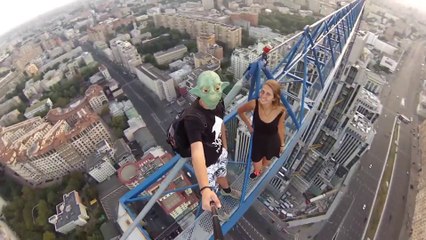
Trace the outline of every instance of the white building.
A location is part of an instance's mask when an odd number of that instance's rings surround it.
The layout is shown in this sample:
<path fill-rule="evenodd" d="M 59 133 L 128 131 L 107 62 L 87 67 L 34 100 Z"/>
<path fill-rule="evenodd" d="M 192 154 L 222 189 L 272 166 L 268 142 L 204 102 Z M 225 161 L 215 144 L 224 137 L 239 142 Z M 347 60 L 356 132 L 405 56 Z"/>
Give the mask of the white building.
<path fill-rule="evenodd" d="M 182 44 L 179 45 L 174 47 L 166 50 L 154 53 L 153 55 L 157 63 L 161 65 L 167 64 L 172 62 L 175 60 L 183 58 L 185 54 L 188 50 L 186 46 Z"/>
<path fill-rule="evenodd" d="M 99 70 L 104 77 L 107 81 L 110 81 L 112 78 L 107 68 L 105 67 L 107 66 L 101 65 L 99 66 Z"/>
<path fill-rule="evenodd" d="M 115 174 L 116 170 L 113 165 L 114 164 L 114 160 L 111 151 L 107 152 L 103 152 L 103 153 L 98 151 L 98 152 L 91 154 L 86 160 L 86 172 L 95 179 L 98 183 L 102 182 L 108 178 L 109 177 Z"/>
<path fill-rule="evenodd" d="M 379 95 L 382 90 L 384 85 L 387 83 L 385 79 L 384 79 L 379 75 L 374 73 L 367 69 L 366 70 L 366 75 L 367 81 L 364 87 L 367 90 L 375 94 L 375 95 Z"/>
<path fill-rule="evenodd" d="M 385 56 L 383 56 L 380 62 L 380 66 L 382 66 L 388 68 L 392 73 L 395 72 L 396 68 L 397 68 L 398 62 L 389 57 Z"/>
<path fill-rule="evenodd" d="M 92 85 L 86 90 L 85 95 L 91 108 L 96 112 L 99 114 L 102 110 L 104 105 L 108 104 L 108 100 L 106 96 L 103 91 L 103 88 L 99 85 L 95 84 L 93 85 Z"/>
<path fill-rule="evenodd" d="M 234 160 L 238 162 L 247 162 L 249 152 L 250 144 L 250 137 L 251 137 L 250 133 L 244 123 L 240 121 L 239 127 L 237 129 L 236 141 L 235 150 Z"/>
<path fill-rule="evenodd" d="M 239 48 L 234 50 L 231 56 L 231 68 L 234 74 L 234 79 L 241 79 L 249 64 L 259 57 L 260 57 L 263 51 L 264 46 L 268 44 L 273 47 L 281 43 L 284 39 L 278 39 L 264 39 L 260 40 L 254 45 L 250 46 L 247 48 Z M 271 52 L 268 56 L 269 67 L 272 69 L 276 64 L 278 64 L 281 59 L 284 52 L 286 46 L 282 44 L 282 47 L 273 52 Z"/>
<path fill-rule="evenodd" d="M 365 36 L 366 40 L 366 43 L 371 45 L 376 49 L 391 56 L 394 55 L 398 48 L 391 45 L 377 38 L 379 37 L 373 33 L 369 32 L 367 32 Z"/>
<path fill-rule="evenodd" d="M 56 206 L 56 210 L 57 214 L 53 215 L 54 216 L 49 217 L 48 221 L 55 226 L 55 230 L 63 234 L 66 234 L 74 229 L 78 226 L 84 226 L 89 218 L 86 209 L 87 208 L 83 205 L 78 192 L 74 191 L 63 195 L 63 202 Z"/>
<path fill-rule="evenodd" d="M 89 64 L 94 62 L 93 55 L 92 57 L 91 53 L 87 52 L 83 52 L 81 56 L 82 56 L 83 61 L 86 65 L 90 65 Z"/>
<path fill-rule="evenodd" d="M 134 71 L 134 68 L 142 63 L 142 60 L 136 49 L 130 42 L 118 40 L 114 40 L 116 41 L 111 41 L 110 45 L 114 59 L 114 61 L 118 63 L 123 65 L 126 69 L 132 72 Z"/>
<path fill-rule="evenodd" d="M 53 105 L 52 100 L 51 102 L 50 98 L 46 98 L 48 99 L 45 99 L 36 103 L 35 103 L 26 109 L 24 115 L 27 119 L 32 117 L 37 114 L 51 109 Z"/>
<path fill-rule="evenodd" d="M 147 87 L 157 95 L 160 100 L 164 100 L 165 99 L 170 102 L 176 99 L 176 95 L 175 84 L 172 78 L 166 73 L 154 67 L 152 64 L 147 63 L 138 66 L 135 68 L 135 72 L 139 80 Z"/>

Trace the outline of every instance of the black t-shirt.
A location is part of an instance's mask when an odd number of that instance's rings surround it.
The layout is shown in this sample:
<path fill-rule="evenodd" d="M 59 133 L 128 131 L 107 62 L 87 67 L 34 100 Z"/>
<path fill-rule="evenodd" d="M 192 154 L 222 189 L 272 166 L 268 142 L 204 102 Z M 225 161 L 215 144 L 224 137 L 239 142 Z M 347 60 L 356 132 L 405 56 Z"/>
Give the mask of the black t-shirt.
<path fill-rule="evenodd" d="M 222 152 L 222 148 L 221 129 L 223 121 L 224 115 L 224 106 L 222 100 L 217 106 L 215 110 L 209 110 L 205 109 L 199 104 L 199 100 L 196 100 L 191 107 L 194 107 L 196 111 L 197 111 L 203 115 L 205 119 L 206 126 L 204 126 L 203 121 L 197 117 L 189 116 L 185 117 L 184 124 L 187 136 L 190 144 L 195 143 L 193 142 L 201 141 L 203 145 L 206 162 L 207 167 L 217 162 L 218 158 Z"/>

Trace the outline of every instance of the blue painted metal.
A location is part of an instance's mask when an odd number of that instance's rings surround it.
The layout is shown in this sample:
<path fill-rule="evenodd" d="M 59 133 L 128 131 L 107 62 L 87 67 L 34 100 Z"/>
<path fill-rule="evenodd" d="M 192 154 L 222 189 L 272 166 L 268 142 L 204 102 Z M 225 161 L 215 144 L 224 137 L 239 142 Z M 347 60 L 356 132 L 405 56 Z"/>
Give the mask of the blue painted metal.
<path fill-rule="evenodd" d="M 198 184 L 192 184 L 194 185 L 189 185 L 184 187 L 178 188 L 172 190 L 166 191 L 160 196 L 160 198 L 170 193 L 181 192 L 186 190 L 187 189 L 192 188 L 190 189 L 198 188 Z M 148 200 L 153 196 L 151 195 L 147 196 L 145 196 L 132 198 L 127 201 L 127 203 L 130 203 L 140 201 L 144 201 Z"/>
<path fill-rule="evenodd" d="M 264 177 L 255 188 L 248 192 L 247 183 L 249 177 L 251 164 L 251 142 L 249 152 L 249 159 L 246 166 L 246 171 L 244 175 L 243 194 L 244 197 L 240 200 L 240 206 L 222 227 L 225 234 L 230 230 L 243 215 L 263 190 L 266 185 L 274 176 L 279 169 L 286 161 L 292 149 L 307 126 L 305 121 L 304 111 L 305 95 L 308 89 L 312 85 L 307 83 L 308 75 L 308 66 L 313 60 L 317 71 L 320 82 L 322 87 L 328 87 L 330 84 L 329 76 L 330 70 L 333 74 L 337 68 L 336 64 L 342 59 L 342 51 L 347 48 L 347 42 L 349 37 L 353 35 L 352 31 L 360 16 L 359 15 L 364 6 L 364 0 L 357 0 L 346 7 L 344 7 L 313 25 L 312 32 L 308 26 L 302 34 L 297 35 L 299 38 L 283 59 L 271 73 L 268 68 L 263 65 L 263 61 L 258 60 L 250 64 L 244 75 L 249 81 L 251 85 L 248 98 L 250 100 L 258 97 L 261 86 L 261 70 L 269 78 L 285 82 L 284 78 L 297 76 L 289 72 L 302 60 L 303 65 L 303 79 L 296 79 L 296 81 L 300 81 L 302 85 L 302 95 L 298 121 L 296 115 L 294 114 L 285 94 L 281 92 L 281 99 L 286 108 L 297 130 L 292 139 L 287 143 L 286 150 L 273 164 L 276 168 L 271 167 L 268 171 L 264 173 Z M 153 174 L 147 178 L 138 186 L 121 197 L 120 202 L 128 213 L 134 219 L 135 215 L 126 204 L 143 199 L 138 195 L 164 176 L 176 164 L 180 157 L 177 155 Z M 327 59 L 323 62 L 319 61 L 316 48 L 324 48 L 321 44 L 328 44 L 327 51 L 331 59 Z M 234 111 L 225 117 L 225 123 L 236 116 L 236 111 Z M 185 164 L 185 169 L 194 176 L 195 175 L 191 166 Z M 307 56 L 310 51 L 314 54 L 313 59 Z M 331 34 L 336 34 L 336 39 L 331 39 Z M 314 106 L 318 107 L 320 103 L 315 101 Z M 323 96 L 326 92 L 322 91 L 319 95 Z M 311 118 L 314 114 L 306 114 Z M 325 77 L 327 77 L 327 81 L 323 82 Z M 196 187 L 194 185 L 185 188 Z M 140 228 L 145 234 L 147 232 Z M 241 164 L 239 161 L 234 163 Z M 174 190 L 183 190 L 184 188 Z"/>
<path fill-rule="evenodd" d="M 180 155 L 176 155 L 168 162 L 161 167 L 155 172 L 147 178 L 140 184 L 133 189 L 122 196 L 119 201 L 123 204 L 127 204 L 127 203 L 130 199 L 134 198 L 148 188 L 159 179 L 165 175 L 171 169 L 172 169 L 179 160 L 181 158 Z"/>

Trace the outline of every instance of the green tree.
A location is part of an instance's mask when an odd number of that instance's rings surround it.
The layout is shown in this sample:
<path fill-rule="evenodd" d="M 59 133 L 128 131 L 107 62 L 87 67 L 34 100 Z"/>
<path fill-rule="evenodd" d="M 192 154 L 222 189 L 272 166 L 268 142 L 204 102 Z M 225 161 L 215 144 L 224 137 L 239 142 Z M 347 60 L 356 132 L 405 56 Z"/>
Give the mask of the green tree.
<path fill-rule="evenodd" d="M 24 219 L 25 227 L 26 229 L 32 231 L 34 227 L 33 223 L 32 212 L 32 207 L 34 207 L 30 204 L 26 204 L 22 211 L 23 221 Z"/>
<path fill-rule="evenodd" d="M 22 189 L 22 197 L 25 201 L 27 203 L 33 203 L 37 202 L 34 200 L 36 200 L 35 195 L 35 191 L 29 187 L 28 186 L 24 186 Z"/>
<path fill-rule="evenodd" d="M 123 130 L 125 129 L 127 124 L 126 123 L 126 117 L 124 116 L 114 116 L 116 117 L 112 117 L 112 124 L 113 128 L 121 129 Z"/>
<path fill-rule="evenodd" d="M 48 223 L 48 217 L 53 214 L 52 213 L 49 209 L 46 201 L 42 199 L 42 200 L 39 201 L 37 209 L 38 215 L 36 219 L 36 221 L 37 225 L 45 227 Z"/>
<path fill-rule="evenodd" d="M 55 107 L 60 107 L 62 108 L 67 106 L 67 104 L 71 101 L 68 98 L 64 97 L 60 97 L 56 100 Z"/>
<path fill-rule="evenodd" d="M 49 231 L 45 231 L 43 234 L 43 240 L 56 240 L 56 237 L 54 233 Z"/>
<path fill-rule="evenodd" d="M 183 44 L 188 48 L 188 52 L 193 53 L 194 53 L 198 52 L 197 45 L 197 43 L 193 40 L 188 40 Z"/>
<path fill-rule="evenodd" d="M 53 189 L 48 189 L 47 197 L 47 201 L 49 204 L 50 205 L 54 205 L 56 204 L 58 200 L 57 199 L 57 193 L 52 190 Z"/>
<path fill-rule="evenodd" d="M 25 113 L 25 111 L 27 107 L 27 105 L 26 104 L 22 102 L 23 103 L 21 103 L 17 106 L 17 110 L 21 113 Z"/>
<path fill-rule="evenodd" d="M 100 114 L 102 116 L 106 116 L 110 113 L 110 109 L 109 109 L 108 105 L 107 105 L 103 106 L 103 107 Z"/>

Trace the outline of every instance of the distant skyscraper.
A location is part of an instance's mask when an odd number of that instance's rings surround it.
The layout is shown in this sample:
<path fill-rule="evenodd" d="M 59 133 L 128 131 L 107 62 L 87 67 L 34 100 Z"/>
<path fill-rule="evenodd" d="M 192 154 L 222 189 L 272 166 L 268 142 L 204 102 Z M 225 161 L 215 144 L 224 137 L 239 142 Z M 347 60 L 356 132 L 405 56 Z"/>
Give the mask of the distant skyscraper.
<path fill-rule="evenodd" d="M 247 162 L 250 145 L 250 134 L 247 128 L 244 123 L 242 125 L 241 123 L 237 129 L 236 142 L 234 160 L 238 162 Z"/>

